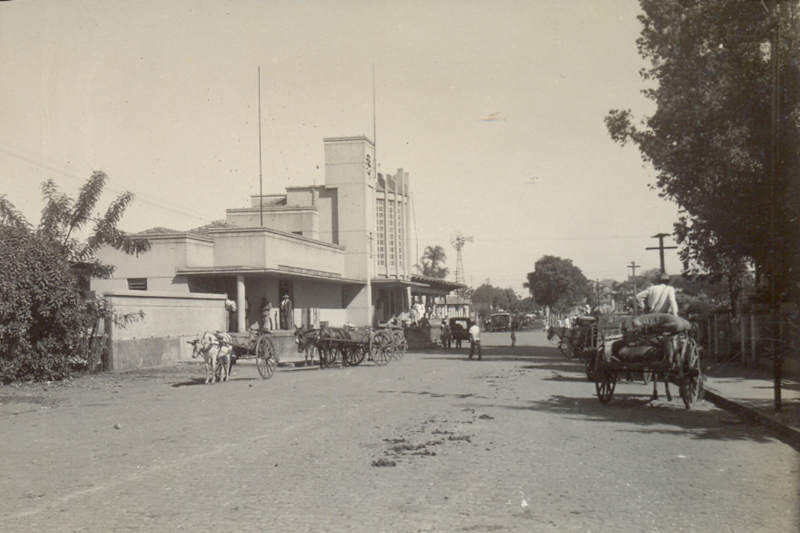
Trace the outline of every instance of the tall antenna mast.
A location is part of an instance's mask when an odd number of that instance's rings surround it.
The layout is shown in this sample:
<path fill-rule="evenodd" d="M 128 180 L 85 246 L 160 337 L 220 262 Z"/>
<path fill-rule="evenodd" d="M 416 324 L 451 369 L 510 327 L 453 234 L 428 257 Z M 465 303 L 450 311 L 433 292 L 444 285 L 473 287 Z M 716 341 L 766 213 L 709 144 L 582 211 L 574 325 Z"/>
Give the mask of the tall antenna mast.
<path fill-rule="evenodd" d="M 372 66 L 373 90 L 373 137 L 374 155 L 374 159 L 373 163 L 375 167 L 375 178 L 377 179 L 378 170 L 377 161 L 377 144 L 376 121 L 376 98 L 375 71 L 375 67 L 374 62 Z"/>
<path fill-rule="evenodd" d="M 261 121 L 261 76 L 260 65 L 258 68 L 258 120 L 259 142 L 259 198 L 260 220 L 260 226 L 263 227 L 263 189 L 262 166 L 262 144 Z"/>

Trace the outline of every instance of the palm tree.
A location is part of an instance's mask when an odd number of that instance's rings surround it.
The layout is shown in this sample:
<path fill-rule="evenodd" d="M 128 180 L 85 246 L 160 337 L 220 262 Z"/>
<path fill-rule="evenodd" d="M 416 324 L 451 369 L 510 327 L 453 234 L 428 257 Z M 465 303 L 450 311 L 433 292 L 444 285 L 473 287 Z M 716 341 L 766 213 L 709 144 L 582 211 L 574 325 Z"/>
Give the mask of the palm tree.
<path fill-rule="evenodd" d="M 421 258 L 422 270 L 422 275 L 443 279 L 449 274 L 449 268 L 441 266 L 446 260 L 446 254 L 443 247 L 438 245 L 433 247 L 429 245 L 425 249 Z"/>

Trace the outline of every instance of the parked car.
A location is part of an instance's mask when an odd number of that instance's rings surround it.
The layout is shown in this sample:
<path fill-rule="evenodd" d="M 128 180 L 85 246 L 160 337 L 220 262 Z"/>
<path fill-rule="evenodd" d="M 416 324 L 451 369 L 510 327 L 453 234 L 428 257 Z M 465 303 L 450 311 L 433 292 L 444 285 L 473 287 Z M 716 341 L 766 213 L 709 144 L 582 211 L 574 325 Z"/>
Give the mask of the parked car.
<path fill-rule="evenodd" d="M 452 348 L 452 344 L 456 344 L 456 347 L 461 347 L 461 342 L 465 341 L 469 342 L 470 338 L 469 331 L 470 327 L 474 324 L 474 321 L 466 317 L 453 317 L 448 319 L 449 333 L 447 338 L 443 340 L 443 345 L 448 348 Z"/>
<path fill-rule="evenodd" d="M 511 329 L 511 325 L 513 318 L 510 313 L 496 313 L 491 315 L 488 323 L 486 327 L 487 331 L 508 331 Z"/>

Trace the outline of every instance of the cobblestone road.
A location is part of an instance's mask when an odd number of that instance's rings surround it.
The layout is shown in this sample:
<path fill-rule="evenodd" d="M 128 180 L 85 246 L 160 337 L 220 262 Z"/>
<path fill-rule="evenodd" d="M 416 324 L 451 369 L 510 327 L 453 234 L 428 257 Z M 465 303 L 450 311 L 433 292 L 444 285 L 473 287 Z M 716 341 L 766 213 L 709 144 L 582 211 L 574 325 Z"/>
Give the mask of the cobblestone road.
<path fill-rule="evenodd" d="M 560 357 L 538 332 L 521 332 L 517 348 L 487 346 L 507 342 L 506 334 L 485 334 L 484 361 L 467 361 L 465 352 L 409 354 L 401 362 L 322 371 L 281 369 L 270 381 L 262 381 L 251 364 L 236 365 L 231 383 L 202 386 L 202 366 L 184 364 L 173 368 L 75 379 L 67 384 L 0 388 L 0 529 L 4 532 L 118 531 L 425 532 L 800 532 L 800 454 L 765 432 L 703 402 L 688 412 L 679 400 L 648 402 L 650 388 L 640 384 L 620 384 L 609 406 L 600 405 L 579 366 Z"/>

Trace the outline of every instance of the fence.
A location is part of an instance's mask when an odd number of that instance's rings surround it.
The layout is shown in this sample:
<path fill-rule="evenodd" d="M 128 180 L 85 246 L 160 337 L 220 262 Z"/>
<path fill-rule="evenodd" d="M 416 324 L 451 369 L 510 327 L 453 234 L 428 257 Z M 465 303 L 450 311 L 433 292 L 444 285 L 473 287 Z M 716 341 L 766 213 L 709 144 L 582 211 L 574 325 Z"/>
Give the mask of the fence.
<path fill-rule="evenodd" d="M 779 352 L 783 358 L 785 371 L 800 375 L 800 323 L 796 304 L 784 304 L 778 314 L 778 327 L 773 329 L 771 314 L 766 306 L 756 306 L 738 317 L 726 308 L 715 309 L 704 321 L 699 322 L 698 333 L 698 340 L 705 349 L 708 357 L 724 361 L 737 360 L 745 365 L 766 367 L 771 365 L 775 355 Z M 777 329 L 777 337 L 772 332 Z"/>

